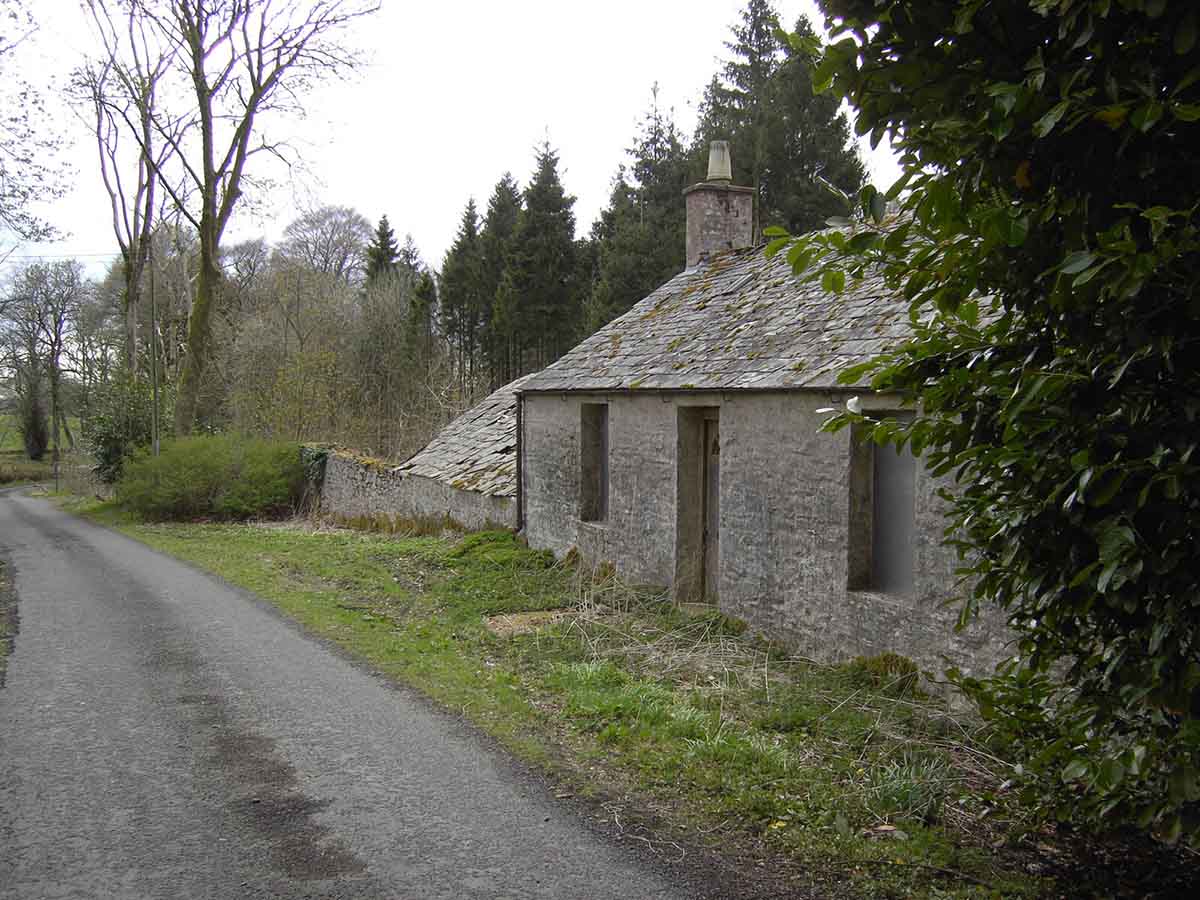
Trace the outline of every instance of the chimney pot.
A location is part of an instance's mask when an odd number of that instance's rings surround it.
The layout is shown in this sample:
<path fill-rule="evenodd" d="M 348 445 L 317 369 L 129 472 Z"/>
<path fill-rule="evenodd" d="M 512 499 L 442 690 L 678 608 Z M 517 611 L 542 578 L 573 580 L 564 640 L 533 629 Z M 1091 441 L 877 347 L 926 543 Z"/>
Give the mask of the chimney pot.
<path fill-rule="evenodd" d="M 713 141 L 710 146 L 708 169 L 706 182 L 728 184 L 732 182 L 732 174 L 731 159 L 728 141 Z"/>

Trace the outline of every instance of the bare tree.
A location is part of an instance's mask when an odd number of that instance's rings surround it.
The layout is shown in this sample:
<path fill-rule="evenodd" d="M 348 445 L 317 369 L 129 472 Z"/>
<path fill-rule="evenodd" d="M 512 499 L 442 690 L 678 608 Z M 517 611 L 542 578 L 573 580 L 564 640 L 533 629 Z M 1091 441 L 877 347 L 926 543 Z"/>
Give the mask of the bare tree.
<path fill-rule="evenodd" d="M 0 310 L 9 339 L 11 358 L 22 391 L 36 403 L 43 377 L 48 381 L 53 447 L 57 450 L 65 433 L 69 444 L 74 444 L 74 437 L 68 426 L 62 400 L 63 369 L 62 362 L 78 307 L 84 298 L 86 287 L 80 263 L 72 261 L 30 265 L 18 274 Z"/>
<path fill-rule="evenodd" d="M 364 274 L 366 248 L 372 238 L 373 230 L 368 220 L 350 207 L 330 205 L 307 211 L 287 226 L 277 252 L 283 259 L 301 264 L 312 270 L 333 276 L 353 285 L 361 284 Z"/>
<path fill-rule="evenodd" d="M 257 118 L 268 111 L 299 110 L 304 89 L 315 80 L 354 68 L 358 58 L 335 39 L 351 21 L 378 10 L 376 0 L 126 0 L 143 23 L 171 53 L 171 71 L 187 86 L 197 134 L 184 139 L 178 133 L 178 119 L 155 114 L 151 119 L 157 135 L 171 147 L 182 174 L 178 181 L 162 178 L 162 186 L 199 235 L 199 265 L 188 328 L 187 349 L 176 400 L 175 429 L 187 434 L 206 411 L 201 408 L 201 386 L 212 355 L 212 318 L 221 286 L 220 244 L 243 190 L 249 160 L 258 153 L 281 154 L 280 146 L 256 135 Z M 194 203 L 188 203 L 187 190 L 193 191 Z"/>
<path fill-rule="evenodd" d="M 137 378 L 138 323 L 142 286 L 157 210 L 157 177 L 192 121 L 190 117 L 168 118 L 158 107 L 158 88 L 170 69 L 173 51 L 147 24 L 132 4 L 99 0 L 88 0 L 88 6 L 103 47 L 103 56 L 74 73 L 73 92 L 89 107 L 102 180 L 110 199 L 113 231 L 120 249 L 124 279 L 123 304 L 125 364 L 132 378 Z M 157 128 L 167 129 L 168 139 L 158 139 Z"/>
<path fill-rule="evenodd" d="M 61 195 L 62 189 L 62 167 L 53 161 L 60 143 L 47 126 L 45 119 L 45 106 L 39 89 L 20 76 L 20 65 L 12 66 L 15 51 L 36 31 L 36 24 L 22 0 L 0 0 L 0 102 L 4 112 L 0 119 L 0 225 L 22 238 L 35 240 L 53 237 L 54 229 L 30 209 L 32 201 Z"/>

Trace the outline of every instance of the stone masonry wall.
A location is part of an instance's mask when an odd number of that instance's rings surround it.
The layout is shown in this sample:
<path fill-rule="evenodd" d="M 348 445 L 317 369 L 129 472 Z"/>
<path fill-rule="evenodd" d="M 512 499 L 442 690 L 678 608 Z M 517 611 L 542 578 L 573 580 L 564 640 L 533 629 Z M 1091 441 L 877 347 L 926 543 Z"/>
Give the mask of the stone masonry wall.
<path fill-rule="evenodd" d="M 623 576 L 635 582 L 671 586 L 675 571 L 676 525 L 676 450 L 679 405 L 719 406 L 721 440 L 719 592 L 721 610 L 806 656 L 829 661 L 892 651 L 913 659 L 923 668 L 939 672 L 949 663 L 971 673 L 987 670 L 1004 654 L 1008 634 L 998 620 L 976 622 L 961 634 L 953 632 L 958 607 L 944 605 L 954 586 L 955 554 L 940 541 L 944 525 L 935 481 L 918 467 L 915 488 L 914 588 L 910 596 L 849 590 L 850 478 L 850 433 L 820 434 L 818 408 L 839 404 L 837 397 L 811 390 L 773 393 L 571 395 L 531 394 L 524 397 L 524 446 L 525 532 L 531 545 L 563 554 L 574 545 L 587 560 L 612 562 Z M 580 403 L 609 402 L 610 479 L 609 516 L 605 523 L 578 521 Z"/>
<path fill-rule="evenodd" d="M 752 188 L 721 184 L 700 183 L 685 190 L 686 221 L 685 248 L 686 264 L 689 268 L 696 265 L 704 256 L 728 250 L 754 246 L 753 202 L 754 192 Z"/>
<path fill-rule="evenodd" d="M 448 517 L 467 530 L 478 530 L 494 525 L 515 527 L 516 504 L 513 498 L 491 496 L 476 492 L 459 490 L 436 480 L 414 475 L 405 476 L 391 469 L 364 462 L 343 454 L 331 453 L 326 463 L 320 506 L 322 513 L 336 517 L 351 518 L 381 514 L 411 519 Z"/>

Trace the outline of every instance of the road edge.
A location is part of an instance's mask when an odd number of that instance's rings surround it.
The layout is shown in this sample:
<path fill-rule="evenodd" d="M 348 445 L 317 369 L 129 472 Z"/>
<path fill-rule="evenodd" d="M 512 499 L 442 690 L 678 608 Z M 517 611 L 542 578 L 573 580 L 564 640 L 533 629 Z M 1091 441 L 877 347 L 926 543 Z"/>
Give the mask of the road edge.
<path fill-rule="evenodd" d="M 0 690 L 5 686 L 8 659 L 14 649 L 19 627 L 18 600 L 15 583 L 15 570 L 9 554 L 0 547 Z"/>

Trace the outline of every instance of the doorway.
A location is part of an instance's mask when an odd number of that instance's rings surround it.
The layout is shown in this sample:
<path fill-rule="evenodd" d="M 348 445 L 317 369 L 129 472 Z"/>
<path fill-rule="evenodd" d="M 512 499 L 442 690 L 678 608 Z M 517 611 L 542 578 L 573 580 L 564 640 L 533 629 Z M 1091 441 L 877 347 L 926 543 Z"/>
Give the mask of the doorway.
<path fill-rule="evenodd" d="M 720 573 L 720 434 L 719 407 L 679 407 L 678 413 L 676 519 L 675 600 L 682 603 L 718 604 Z"/>

